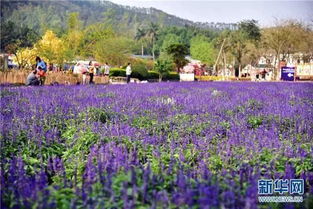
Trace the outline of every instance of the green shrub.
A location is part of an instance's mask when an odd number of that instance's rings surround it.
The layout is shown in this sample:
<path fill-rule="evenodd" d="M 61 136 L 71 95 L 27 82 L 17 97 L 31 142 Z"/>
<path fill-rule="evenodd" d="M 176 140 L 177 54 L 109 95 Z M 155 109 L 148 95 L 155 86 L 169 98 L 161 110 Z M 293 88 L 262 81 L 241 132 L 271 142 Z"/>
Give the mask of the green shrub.
<path fill-rule="evenodd" d="M 132 72 L 131 77 L 136 78 L 140 79 L 138 80 L 143 80 L 147 79 L 148 75 L 148 71 L 146 65 L 143 63 L 135 63 L 132 67 Z"/>
<path fill-rule="evenodd" d="M 180 78 L 179 79 L 179 74 L 176 72 L 170 72 L 170 73 L 165 76 L 164 76 L 163 80 L 167 81 L 168 80 L 179 80 Z"/>
<path fill-rule="evenodd" d="M 115 68 L 111 68 L 110 71 L 110 76 L 118 76 L 125 77 L 126 75 L 126 70 L 125 69 Z"/>
<path fill-rule="evenodd" d="M 247 121 L 249 129 L 250 128 L 258 128 L 261 124 L 262 126 L 263 121 L 263 117 L 259 116 L 249 116 Z"/>
<path fill-rule="evenodd" d="M 170 73 L 173 69 L 173 64 L 171 60 L 167 59 L 159 59 L 155 62 L 154 69 L 155 71 L 159 73 L 159 79 L 163 80 L 161 79 L 165 77 L 169 74 L 169 71 Z"/>
<path fill-rule="evenodd" d="M 134 78 L 138 78 L 139 80 L 158 79 L 159 77 L 159 76 L 158 72 L 154 71 L 148 71 L 145 65 L 141 63 L 137 64 L 134 65 L 136 66 L 132 66 L 132 72 L 131 77 Z M 111 68 L 110 71 L 110 76 L 115 76 L 126 77 L 126 71 L 125 69 L 117 68 Z M 163 80 L 167 81 L 168 80 L 179 80 L 179 74 L 176 72 L 171 72 L 169 73 L 163 77 Z"/>
<path fill-rule="evenodd" d="M 148 75 L 147 79 L 158 79 L 159 77 L 159 76 L 158 72 L 154 71 L 148 71 Z"/>

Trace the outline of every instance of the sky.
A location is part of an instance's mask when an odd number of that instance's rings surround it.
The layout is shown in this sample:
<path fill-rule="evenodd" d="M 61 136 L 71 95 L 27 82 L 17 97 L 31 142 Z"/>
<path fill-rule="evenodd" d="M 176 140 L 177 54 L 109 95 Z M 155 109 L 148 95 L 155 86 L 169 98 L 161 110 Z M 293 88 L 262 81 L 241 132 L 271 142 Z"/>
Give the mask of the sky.
<path fill-rule="evenodd" d="M 233 0 L 223 1 L 201 0 L 123 0 L 110 0 L 110 1 L 118 4 L 132 6 L 149 8 L 152 7 L 159 9 L 167 13 L 189 20 L 203 22 L 216 22 L 235 23 L 242 20 L 253 19 L 258 20 L 261 27 L 273 26 L 277 22 L 276 19 L 280 20 L 283 19 L 295 19 L 307 23 L 313 24 L 313 0 L 301 1 L 289 1 L 285 0 L 277 1 L 268 1 L 270 0 L 262 1 L 237 1 Z"/>

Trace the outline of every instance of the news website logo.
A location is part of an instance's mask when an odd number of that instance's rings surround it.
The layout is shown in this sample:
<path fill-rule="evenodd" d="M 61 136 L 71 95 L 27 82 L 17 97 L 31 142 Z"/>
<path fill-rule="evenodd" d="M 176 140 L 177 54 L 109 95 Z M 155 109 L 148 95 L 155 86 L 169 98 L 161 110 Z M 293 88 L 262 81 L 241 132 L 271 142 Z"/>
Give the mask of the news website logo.
<path fill-rule="evenodd" d="M 303 202 L 303 198 L 304 190 L 304 180 L 302 179 L 274 179 L 276 180 L 270 179 L 260 179 L 262 180 L 258 180 L 258 195 L 260 195 L 258 198 L 259 202 Z"/>

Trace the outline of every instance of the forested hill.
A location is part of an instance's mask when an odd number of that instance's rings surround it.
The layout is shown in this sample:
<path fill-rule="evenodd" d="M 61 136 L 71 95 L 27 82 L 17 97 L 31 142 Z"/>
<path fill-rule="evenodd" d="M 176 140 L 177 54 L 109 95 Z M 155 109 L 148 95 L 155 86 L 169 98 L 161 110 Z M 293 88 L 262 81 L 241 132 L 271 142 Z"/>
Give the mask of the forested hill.
<path fill-rule="evenodd" d="M 154 8 L 138 8 L 118 5 L 108 1 L 98 0 L 99 1 L 91 0 L 78 1 L 76 0 L 45 0 L 41 1 L 37 0 L 21 0 L 17 1 L 13 0 L 3 0 L 1 6 L 1 20 L 5 22 L 11 21 L 20 26 L 25 26 L 40 33 L 48 28 L 52 28 L 56 31 L 60 31 L 60 32 L 66 28 L 68 14 L 72 12 L 78 12 L 84 27 L 97 22 L 103 22 L 113 25 L 118 32 L 134 35 L 137 28 L 152 22 L 157 23 L 162 26 L 190 26 L 208 29 L 213 29 L 217 30 L 234 27 L 234 24 L 214 23 L 197 23 L 174 16 Z"/>

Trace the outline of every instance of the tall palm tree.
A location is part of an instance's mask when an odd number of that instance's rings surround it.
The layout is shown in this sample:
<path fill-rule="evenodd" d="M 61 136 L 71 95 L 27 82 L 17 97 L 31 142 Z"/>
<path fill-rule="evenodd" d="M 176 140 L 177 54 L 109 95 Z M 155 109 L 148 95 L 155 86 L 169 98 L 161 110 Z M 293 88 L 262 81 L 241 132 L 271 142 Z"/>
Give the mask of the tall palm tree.
<path fill-rule="evenodd" d="M 155 60 L 154 48 L 155 42 L 157 38 L 159 28 L 158 24 L 156 24 L 152 22 L 151 22 L 148 27 L 147 30 L 147 35 L 149 36 L 152 43 L 152 52 L 153 60 Z"/>
<path fill-rule="evenodd" d="M 146 30 L 139 28 L 138 28 L 135 36 L 135 40 L 139 41 L 140 39 L 141 41 L 141 45 L 142 57 L 144 54 L 144 48 L 142 38 L 143 40 L 146 36 L 147 35 Z"/>

